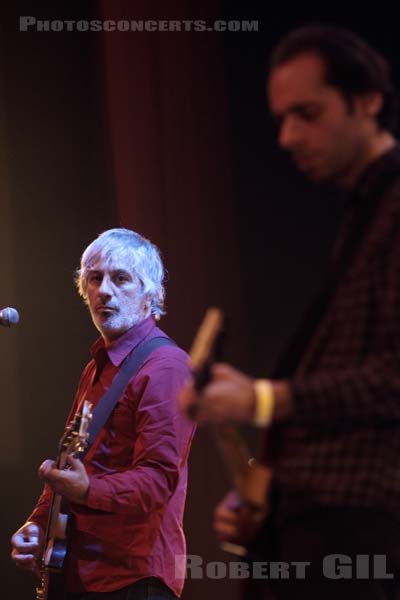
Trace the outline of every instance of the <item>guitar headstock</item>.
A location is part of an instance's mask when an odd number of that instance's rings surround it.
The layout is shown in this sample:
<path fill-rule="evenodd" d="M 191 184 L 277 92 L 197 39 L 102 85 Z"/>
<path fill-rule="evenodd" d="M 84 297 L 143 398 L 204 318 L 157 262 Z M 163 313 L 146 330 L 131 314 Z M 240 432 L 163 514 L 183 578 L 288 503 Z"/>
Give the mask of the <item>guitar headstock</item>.
<path fill-rule="evenodd" d="M 59 461 L 62 462 L 62 458 L 72 454 L 77 455 L 85 449 L 89 436 L 88 429 L 92 416 L 92 404 L 88 401 L 84 401 L 81 411 L 75 414 L 74 418 L 70 424 L 67 427 L 59 443 Z"/>
<path fill-rule="evenodd" d="M 195 386 L 199 390 L 207 383 L 209 376 L 209 369 L 216 356 L 223 331 L 223 323 L 224 319 L 223 312 L 219 309 L 211 306 L 207 311 L 196 335 L 190 351 L 190 356 L 192 367 L 194 372 Z"/>

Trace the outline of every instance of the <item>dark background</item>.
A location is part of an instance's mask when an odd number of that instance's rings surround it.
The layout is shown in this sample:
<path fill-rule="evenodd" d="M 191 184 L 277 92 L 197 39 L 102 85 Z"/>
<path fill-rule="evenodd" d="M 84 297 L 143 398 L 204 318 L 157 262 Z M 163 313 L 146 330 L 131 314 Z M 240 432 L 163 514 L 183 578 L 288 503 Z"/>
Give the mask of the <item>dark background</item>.
<path fill-rule="evenodd" d="M 397 21 L 383 5 L 354 17 L 339 9 L 273 6 L 263 2 L 203 2 L 201 7 L 184 0 L 166 3 L 126 2 L 23 2 L 1 8 L 0 53 L 0 306 L 17 306 L 22 318 L 17 328 L 0 331 L 1 447 L 1 529 L 0 556 L 3 596 L 16 599 L 34 597 L 32 580 L 17 572 L 9 557 L 9 538 L 29 513 L 41 488 L 35 473 L 42 459 L 53 456 L 81 369 L 88 359 L 88 348 L 97 335 L 73 286 L 73 273 L 83 249 L 101 230 L 120 225 L 136 229 L 161 247 L 168 272 L 168 314 L 161 325 L 187 349 L 207 305 L 219 303 L 228 314 L 227 359 L 256 376 L 268 373 L 320 280 L 344 201 L 337 193 L 308 185 L 277 149 L 265 102 L 266 57 L 282 33 L 309 21 L 328 22 L 352 28 L 389 56 L 397 79 L 400 69 Z M 258 19 L 258 33 L 160 33 L 118 34 L 19 32 L 18 16 L 33 15 L 39 19 L 120 18 L 195 18 Z M 189 553 L 202 555 L 205 560 L 228 560 L 216 545 L 211 529 L 212 509 L 228 485 L 224 470 L 206 430 L 200 430 L 192 451 L 186 520 Z M 188 582 L 183 597 L 188 600 L 238 595 L 238 582 L 198 580 Z"/>

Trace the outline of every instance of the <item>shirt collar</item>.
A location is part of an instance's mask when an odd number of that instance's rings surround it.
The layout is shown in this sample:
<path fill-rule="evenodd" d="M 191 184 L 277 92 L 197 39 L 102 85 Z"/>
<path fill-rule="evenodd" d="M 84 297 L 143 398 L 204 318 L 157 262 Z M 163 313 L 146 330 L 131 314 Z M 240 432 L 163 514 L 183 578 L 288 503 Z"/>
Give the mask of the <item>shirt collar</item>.
<path fill-rule="evenodd" d="M 148 317 L 140 323 L 131 328 L 111 343 L 106 345 L 104 339 L 101 337 L 91 346 L 91 353 L 95 360 L 99 353 L 106 352 L 110 361 L 112 362 L 114 366 L 119 366 L 129 353 L 131 351 L 138 346 L 141 341 L 149 335 L 156 325 L 152 316 Z"/>
<path fill-rule="evenodd" d="M 359 199 L 363 199 L 372 195 L 376 195 L 380 187 L 384 185 L 387 177 L 387 171 L 393 169 L 398 173 L 400 166 L 400 144 L 397 143 L 395 146 L 375 160 L 366 168 L 359 178 L 355 187 L 353 196 Z"/>

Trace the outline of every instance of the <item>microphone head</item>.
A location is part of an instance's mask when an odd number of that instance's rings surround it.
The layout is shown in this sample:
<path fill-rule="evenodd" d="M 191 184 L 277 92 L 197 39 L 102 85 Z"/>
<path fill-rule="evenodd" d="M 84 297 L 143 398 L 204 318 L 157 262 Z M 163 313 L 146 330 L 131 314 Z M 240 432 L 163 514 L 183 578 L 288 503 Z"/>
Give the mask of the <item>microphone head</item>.
<path fill-rule="evenodd" d="M 19 321 L 19 315 L 18 311 L 14 308 L 10 307 L 9 307 L 2 309 L 0 312 L 0 320 L 4 325 L 9 326 L 17 324 Z"/>

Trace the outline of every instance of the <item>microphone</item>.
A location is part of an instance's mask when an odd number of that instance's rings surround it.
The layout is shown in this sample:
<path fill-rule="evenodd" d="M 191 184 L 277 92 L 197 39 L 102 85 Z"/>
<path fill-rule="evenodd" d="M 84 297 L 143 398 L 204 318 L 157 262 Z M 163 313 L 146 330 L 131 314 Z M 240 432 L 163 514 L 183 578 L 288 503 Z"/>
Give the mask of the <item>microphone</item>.
<path fill-rule="evenodd" d="M 7 307 L 1 310 L 0 311 L 0 325 L 3 326 L 9 327 L 18 323 L 19 321 L 19 314 L 18 312 L 15 308 Z"/>

